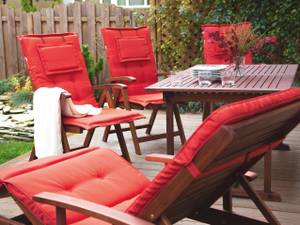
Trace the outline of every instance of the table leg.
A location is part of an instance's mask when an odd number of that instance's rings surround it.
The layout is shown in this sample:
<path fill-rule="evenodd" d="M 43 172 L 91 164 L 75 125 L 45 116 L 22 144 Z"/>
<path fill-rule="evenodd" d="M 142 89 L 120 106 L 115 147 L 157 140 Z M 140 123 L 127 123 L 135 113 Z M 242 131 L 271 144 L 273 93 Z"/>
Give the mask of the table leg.
<path fill-rule="evenodd" d="M 166 133 L 167 145 L 167 154 L 174 155 L 174 137 L 173 132 L 174 134 L 173 116 L 173 108 L 174 108 L 173 104 L 170 99 L 166 96 L 165 95 L 166 107 L 166 129 L 167 135 Z"/>
<path fill-rule="evenodd" d="M 203 115 L 202 119 L 203 121 L 211 114 L 213 110 L 213 106 L 212 102 L 203 102 Z"/>

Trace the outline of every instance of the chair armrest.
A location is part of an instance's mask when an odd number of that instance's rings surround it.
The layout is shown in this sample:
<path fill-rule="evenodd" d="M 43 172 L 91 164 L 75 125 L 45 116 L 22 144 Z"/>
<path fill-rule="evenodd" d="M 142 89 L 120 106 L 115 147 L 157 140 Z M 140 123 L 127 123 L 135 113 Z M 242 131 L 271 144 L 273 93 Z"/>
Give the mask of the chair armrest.
<path fill-rule="evenodd" d="M 113 82 L 111 83 L 118 82 L 126 82 L 131 83 L 135 81 L 136 79 L 135 77 L 131 76 L 121 76 L 119 77 L 112 77 L 108 79 L 108 82 Z"/>
<path fill-rule="evenodd" d="M 60 99 L 63 100 L 69 98 L 71 98 L 71 94 L 67 92 L 62 92 L 64 93 L 61 93 Z"/>
<path fill-rule="evenodd" d="M 159 154 L 148 154 L 150 155 L 146 155 L 145 158 L 146 161 L 159 162 L 166 164 L 170 163 L 173 160 L 174 156 L 175 155 Z"/>
<path fill-rule="evenodd" d="M 64 220 L 66 215 L 66 209 L 84 214 L 85 215 L 89 216 L 105 221 L 109 223 L 121 225 L 155 225 L 152 223 L 147 221 L 129 214 L 119 211 L 118 210 L 101 205 L 85 200 L 73 197 L 54 193 L 44 192 L 33 196 L 33 200 L 42 203 L 51 205 L 56 207 L 56 212 L 58 212 L 65 214 L 58 217 L 62 218 Z M 57 223 L 62 224 L 66 224 L 65 221 L 56 221 Z"/>
<path fill-rule="evenodd" d="M 115 89 L 120 90 L 129 88 L 127 86 L 127 85 L 119 83 L 107 83 L 109 84 L 104 84 L 94 85 L 93 88 L 96 89 L 100 90 L 107 89 Z"/>

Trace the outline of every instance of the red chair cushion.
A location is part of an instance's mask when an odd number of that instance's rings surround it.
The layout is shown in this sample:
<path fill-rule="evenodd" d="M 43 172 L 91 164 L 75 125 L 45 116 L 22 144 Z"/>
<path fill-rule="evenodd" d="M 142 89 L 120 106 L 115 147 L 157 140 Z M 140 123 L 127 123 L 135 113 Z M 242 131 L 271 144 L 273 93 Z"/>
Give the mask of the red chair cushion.
<path fill-rule="evenodd" d="M 131 199 L 135 198 L 149 183 L 146 177 L 140 172 L 134 168 L 125 160 L 112 151 L 98 148 L 91 148 L 70 153 L 63 155 L 30 162 L 11 168 L 10 167 L 6 173 L 5 169 L 1 170 L 1 184 L 19 201 L 37 218 L 45 225 L 51 224 L 55 224 L 55 207 L 34 202 L 32 196 L 41 192 L 51 192 L 64 194 L 101 204 L 121 210 L 127 207 Z M 86 219 L 84 215 L 68 211 L 67 214 L 67 223 L 70 224 Z"/>
<path fill-rule="evenodd" d="M 63 33 L 61 34 L 24 35 L 18 36 L 27 67 L 34 89 L 42 87 L 59 87 L 64 89 L 71 93 L 73 102 L 76 104 L 91 104 L 95 106 L 98 105 L 95 99 L 84 61 L 80 48 L 78 35 L 75 33 Z"/>
<path fill-rule="evenodd" d="M 149 93 L 151 94 L 134 95 L 128 96 L 128 100 L 130 103 L 134 103 L 142 106 L 145 107 L 149 105 L 161 105 L 165 103 L 163 99 L 163 97 L 162 93 Z M 121 103 L 123 100 L 123 98 L 121 98 Z"/>
<path fill-rule="evenodd" d="M 147 43 L 147 39 L 143 38 L 118 38 L 117 41 L 120 60 L 122 62 L 138 61 L 149 60 L 151 59 L 150 52 L 151 54 L 151 49 L 149 49 L 149 44 Z"/>
<path fill-rule="evenodd" d="M 125 76 L 132 76 L 136 78 L 136 81 L 128 85 L 128 95 L 135 95 L 146 94 L 144 88 L 158 81 L 158 79 L 150 35 L 150 31 L 148 27 L 141 27 L 137 28 L 105 28 L 101 30 L 104 42 L 107 61 L 109 66 L 110 76 L 114 77 Z"/>
<path fill-rule="evenodd" d="M 107 108 L 109 109 L 103 109 L 101 113 L 101 114 L 93 116 L 86 116 L 81 118 L 69 117 L 63 117 L 63 124 L 67 125 L 71 125 L 78 126 L 85 129 L 91 129 L 96 127 L 100 127 L 112 125 L 122 123 L 126 123 L 131 122 L 135 120 L 145 118 L 145 116 L 141 114 L 134 111 L 131 111 L 119 109 L 113 109 Z"/>
<path fill-rule="evenodd" d="M 38 50 L 41 60 L 44 71 L 47 75 L 53 75 L 81 71 L 82 69 L 80 66 L 80 61 L 78 56 L 78 52 L 75 49 L 71 42 L 70 44 L 54 45 L 56 46 L 50 45 L 38 45 Z"/>
<path fill-rule="evenodd" d="M 205 143 L 218 131 L 222 125 L 231 124 L 235 123 L 265 112 L 270 111 L 284 105 L 300 100 L 300 89 L 296 88 L 293 88 L 288 90 L 272 94 L 246 100 L 231 104 L 225 105 L 212 113 L 195 131 L 180 150 L 172 162 L 159 173 L 145 190 L 141 194 L 136 200 L 126 211 L 137 216 L 158 193 L 183 167 L 189 167 L 194 157 Z M 262 147 L 252 151 L 249 157 L 253 157 L 268 151 L 282 140 L 278 140 L 278 141 Z M 223 168 L 225 164 L 229 165 L 240 162 L 245 159 L 245 156 L 239 156 L 242 158 L 236 158 L 231 162 L 225 162 L 220 165 L 218 169 Z M 206 174 L 202 174 L 203 177 Z"/>

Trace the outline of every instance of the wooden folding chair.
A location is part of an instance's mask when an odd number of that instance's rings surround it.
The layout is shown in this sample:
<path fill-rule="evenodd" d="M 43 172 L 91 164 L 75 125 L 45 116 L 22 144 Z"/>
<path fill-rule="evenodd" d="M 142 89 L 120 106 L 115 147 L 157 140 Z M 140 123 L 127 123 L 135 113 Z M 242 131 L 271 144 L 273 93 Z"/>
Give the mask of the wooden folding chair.
<path fill-rule="evenodd" d="M 114 109 L 114 103 L 110 94 L 112 88 L 117 89 L 123 89 L 125 85 L 117 84 L 98 85 L 93 88 L 102 90 L 102 94 L 99 103 L 96 102 L 91 84 L 89 80 L 87 71 L 80 48 L 78 36 L 76 33 L 63 33 L 61 34 L 22 35 L 18 37 L 33 86 L 35 90 L 42 87 L 60 87 L 71 94 L 60 96 L 63 98 L 67 98 L 71 97 L 73 102 L 80 105 L 85 104 L 90 104 L 97 107 L 102 107 L 106 99 L 110 108 L 104 109 L 100 115 L 92 116 L 88 116 L 80 118 L 70 117 L 62 117 L 62 139 L 64 152 L 88 147 L 94 134 L 95 128 L 105 126 L 115 126 L 116 132 L 123 155 L 129 162 L 130 159 L 120 125 L 120 123 L 130 123 L 137 119 L 143 118 L 145 116 L 133 111 Z M 81 133 L 87 129 L 87 134 L 85 139 L 83 145 L 76 148 L 70 149 L 67 137 L 65 132 L 77 133 Z M 30 159 L 36 159 L 34 147 Z M 136 133 L 135 128 L 131 132 Z"/>
<path fill-rule="evenodd" d="M 146 132 L 147 136 L 141 137 L 133 137 L 136 154 L 141 154 L 139 143 L 167 137 L 165 133 L 161 134 L 150 135 L 159 108 L 165 104 L 163 98 L 162 93 L 147 93 L 144 88 L 158 81 L 158 75 L 155 62 L 149 28 L 147 27 L 138 27 L 136 28 L 105 28 L 101 29 L 102 34 L 105 47 L 106 56 L 109 68 L 110 76 L 109 82 L 118 82 L 125 83 L 129 88 L 123 93 L 119 92 L 120 96 L 119 100 L 123 103 L 123 107 L 127 109 L 133 108 L 140 109 L 148 108 L 153 109 L 148 123 L 142 125 L 136 126 L 136 129 L 141 129 L 146 128 Z M 185 141 L 185 137 L 179 113 L 177 106 L 174 106 L 174 114 L 178 127 L 178 131 L 174 132 L 174 135 L 179 135 L 183 145 Z M 107 127 L 102 140 L 107 142 L 108 134 L 116 132 Z M 133 128 L 131 124 L 130 128 L 123 128 L 123 132 Z"/>
<path fill-rule="evenodd" d="M 195 131 L 176 156 L 152 155 L 146 159 L 166 163 L 166 167 L 150 182 L 142 174 L 113 152 L 105 149 L 93 148 L 66 154 L 62 156 L 30 162 L 11 168 L 0 170 L 1 189 L 9 192 L 33 224 L 61 224 L 88 225 L 120 224 L 124 225 L 143 224 L 147 225 L 154 224 L 170 225 L 186 217 L 194 220 L 212 224 L 225 224 L 236 225 L 241 224 L 258 225 L 269 224 L 276 225 L 280 224 L 271 211 L 255 192 L 243 174 L 266 154 L 270 153 L 300 121 L 300 89 L 292 89 L 285 91 L 223 106 L 210 115 Z M 238 181 L 265 217 L 265 222 L 233 213 L 230 188 Z M 223 210 L 210 208 L 219 197 L 223 197 Z"/>

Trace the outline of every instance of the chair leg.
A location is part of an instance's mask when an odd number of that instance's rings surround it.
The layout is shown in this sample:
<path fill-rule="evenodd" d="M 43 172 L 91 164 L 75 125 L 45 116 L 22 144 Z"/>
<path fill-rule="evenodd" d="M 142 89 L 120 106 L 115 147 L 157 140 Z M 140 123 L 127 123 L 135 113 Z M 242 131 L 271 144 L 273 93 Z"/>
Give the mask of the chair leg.
<path fill-rule="evenodd" d="M 174 111 L 175 118 L 177 123 L 178 128 L 181 141 L 182 145 L 183 144 L 187 141 L 186 140 L 183 127 L 179 111 L 177 106 L 175 103 L 174 107 L 173 111 Z"/>
<path fill-rule="evenodd" d="M 272 212 L 269 208 L 261 198 L 252 187 L 249 182 L 245 177 L 244 175 L 241 175 L 239 179 L 239 181 L 241 185 L 258 208 L 264 216 L 269 223 L 273 225 L 280 225 L 280 223 L 276 218 Z"/>
<path fill-rule="evenodd" d="M 224 193 L 223 198 L 223 209 L 229 212 L 232 212 L 232 196 L 231 189 L 229 189 Z"/>
<path fill-rule="evenodd" d="M 146 130 L 146 134 L 150 135 L 155 119 L 157 115 L 158 109 L 158 107 L 155 107 L 152 112 L 149 120 L 149 124 L 148 122 L 149 125 Z"/>
<path fill-rule="evenodd" d="M 29 161 L 32 161 L 38 158 L 36 156 L 35 153 L 35 147 L 33 144 L 33 147 L 32 147 L 29 159 Z"/>
<path fill-rule="evenodd" d="M 131 161 L 128 150 L 126 144 L 121 128 L 120 124 L 116 124 L 115 126 L 114 124 L 116 132 L 120 147 L 121 148 L 122 156 L 123 157 L 129 162 L 131 163 Z"/>
<path fill-rule="evenodd" d="M 84 148 L 89 147 L 91 141 L 95 130 L 95 128 L 90 130 L 89 131 L 88 129 L 87 134 L 85 138 L 83 146 Z"/>
<path fill-rule="evenodd" d="M 132 138 L 134 145 L 135 151 L 137 155 L 141 155 L 142 154 L 141 151 L 137 135 L 136 130 L 134 123 L 135 122 L 130 122 L 129 124 L 132 137 Z"/>
<path fill-rule="evenodd" d="M 102 139 L 103 142 L 107 142 L 109 134 L 111 127 L 112 126 L 108 126 L 106 127 L 105 128 L 104 133 Z"/>
<path fill-rule="evenodd" d="M 62 125 L 61 130 L 62 142 L 63 148 L 63 152 L 65 153 L 70 152 L 70 148 L 66 133 L 64 128 Z"/>

